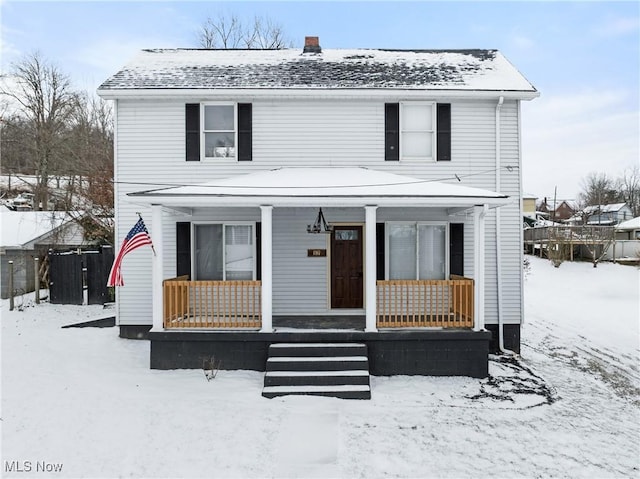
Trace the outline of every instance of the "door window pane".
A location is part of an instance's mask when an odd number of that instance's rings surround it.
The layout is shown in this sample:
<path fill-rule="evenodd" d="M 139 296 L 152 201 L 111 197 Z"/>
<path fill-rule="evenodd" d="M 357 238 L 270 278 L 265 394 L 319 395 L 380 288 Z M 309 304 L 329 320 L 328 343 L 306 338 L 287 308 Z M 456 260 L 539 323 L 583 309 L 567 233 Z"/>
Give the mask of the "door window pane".
<path fill-rule="evenodd" d="M 338 240 L 357 241 L 358 239 L 358 230 L 348 230 L 338 229 L 340 230 L 335 230 L 335 239 Z"/>

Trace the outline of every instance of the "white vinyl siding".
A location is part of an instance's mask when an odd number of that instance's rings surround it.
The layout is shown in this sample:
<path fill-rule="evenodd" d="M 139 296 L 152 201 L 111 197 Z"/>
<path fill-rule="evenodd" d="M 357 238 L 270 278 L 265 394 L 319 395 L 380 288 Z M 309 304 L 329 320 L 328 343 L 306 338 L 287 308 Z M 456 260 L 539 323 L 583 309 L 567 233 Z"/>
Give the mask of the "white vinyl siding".
<path fill-rule="evenodd" d="M 451 104 L 452 161 L 440 162 L 409 159 L 398 162 L 384 162 L 384 103 L 403 101 L 391 95 L 383 100 L 317 101 L 227 99 L 231 102 L 253 101 L 253 162 L 239 162 L 234 158 L 217 158 L 213 161 L 185 162 L 185 103 L 198 103 L 202 97 L 184 101 L 118 100 L 116 129 L 116 192 L 116 250 L 141 213 L 151 232 L 151 209 L 125 194 L 132 192 L 179 184 L 192 184 L 286 166 L 359 166 L 417 177 L 495 190 L 495 101 L 442 99 Z M 313 223 L 317 209 L 275 208 L 273 212 L 274 230 L 273 272 L 274 276 L 274 314 L 319 314 L 327 311 L 328 283 L 326 260 L 306 257 L 306 249 L 328 249 L 326 235 L 306 234 L 306 225 Z M 501 192 L 514 197 L 514 203 L 501 208 L 503 298 L 502 309 L 506 323 L 519 323 L 522 309 L 520 291 L 521 280 L 520 205 L 520 164 L 517 102 L 506 100 L 501 110 Z M 125 256 L 122 267 L 125 286 L 118 289 L 118 321 L 122 324 L 151 324 L 151 290 L 150 277 L 152 252 L 150 248 L 141 248 Z M 261 221 L 258 207 L 213 210 L 195 209 L 191 212 L 164 210 L 164 278 L 175 277 L 175 221 L 230 222 Z M 473 221 L 471 215 L 448 216 L 445 210 L 378 208 L 378 221 L 439 221 L 465 223 L 465 276 L 473 277 Z M 495 213 L 492 209 L 487 217 L 486 277 L 487 324 L 497 322 Z M 322 208 L 328 221 L 364 223 L 364 209 Z"/>

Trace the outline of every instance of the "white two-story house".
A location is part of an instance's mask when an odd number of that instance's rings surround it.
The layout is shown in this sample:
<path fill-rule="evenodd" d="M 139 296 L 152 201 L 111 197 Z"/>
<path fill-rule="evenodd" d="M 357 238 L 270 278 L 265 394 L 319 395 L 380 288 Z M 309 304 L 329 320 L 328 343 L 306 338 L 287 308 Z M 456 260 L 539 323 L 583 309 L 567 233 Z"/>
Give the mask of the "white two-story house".
<path fill-rule="evenodd" d="M 178 49 L 145 50 L 99 87 L 98 95 L 115 103 L 115 174 L 117 242 L 122 240 L 141 214 L 150 231 L 155 250 L 140 248 L 126 255 L 122 268 L 125 285 L 117 290 L 117 321 L 123 338 L 143 335 L 151 340 L 151 366 L 155 368 L 201 367 L 203 357 L 216 357 L 225 368 L 263 369 L 269 345 L 279 342 L 356 342 L 366 345 L 372 374 L 449 374 L 486 375 L 489 345 L 518 351 L 522 315 L 521 101 L 537 98 L 537 89 L 497 50 L 324 50 L 316 37 L 307 37 L 304 50 L 224 50 Z"/>

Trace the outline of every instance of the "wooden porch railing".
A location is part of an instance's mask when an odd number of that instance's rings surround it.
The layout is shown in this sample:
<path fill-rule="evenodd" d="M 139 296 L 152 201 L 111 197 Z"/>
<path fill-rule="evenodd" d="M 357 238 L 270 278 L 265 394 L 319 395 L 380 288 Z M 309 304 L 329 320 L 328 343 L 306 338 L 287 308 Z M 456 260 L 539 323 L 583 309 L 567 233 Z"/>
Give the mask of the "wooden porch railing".
<path fill-rule="evenodd" d="M 474 280 L 458 276 L 452 275 L 450 280 L 399 280 L 377 281 L 377 327 L 382 328 L 427 327 L 458 328 L 468 328 L 473 327 L 474 317 Z"/>
<path fill-rule="evenodd" d="M 188 281 L 188 277 L 179 277 L 163 281 L 163 297 L 164 327 L 168 329 L 179 328 L 261 328 L 261 281 Z"/>

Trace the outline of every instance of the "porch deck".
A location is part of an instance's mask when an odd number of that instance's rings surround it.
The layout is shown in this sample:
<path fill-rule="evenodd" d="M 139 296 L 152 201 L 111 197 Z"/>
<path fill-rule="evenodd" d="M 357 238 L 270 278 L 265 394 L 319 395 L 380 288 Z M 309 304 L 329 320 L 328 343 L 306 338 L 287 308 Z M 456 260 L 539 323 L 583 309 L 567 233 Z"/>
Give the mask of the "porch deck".
<path fill-rule="evenodd" d="M 262 325 L 261 296 L 261 281 L 190 281 L 184 276 L 163 281 L 163 325 L 165 329 L 191 329 L 226 330 L 260 329 Z M 450 280 L 379 280 L 376 284 L 376 327 L 381 328 L 471 328 L 474 324 L 474 283 L 472 279 L 452 275 Z M 282 328 L 329 329 L 365 329 L 363 316 L 336 315 L 328 314 L 319 316 L 274 317 L 273 326 Z"/>
<path fill-rule="evenodd" d="M 262 327 L 261 281 L 189 281 L 183 277 L 164 281 L 164 331 L 149 332 L 151 344 L 151 367 L 157 369 L 174 369 L 178 368 L 201 369 L 206 361 L 218 363 L 222 369 L 245 369 L 265 371 L 269 345 L 277 343 L 360 343 L 367 346 L 371 375 L 460 375 L 485 378 L 488 373 L 488 356 L 491 333 L 487 331 L 474 331 L 474 283 L 471 279 L 453 276 L 448 280 L 413 281 L 376 281 L 376 331 L 365 331 L 366 316 L 337 314 L 309 316 L 272 316 L 271 332 L 257 331 Z"/>

